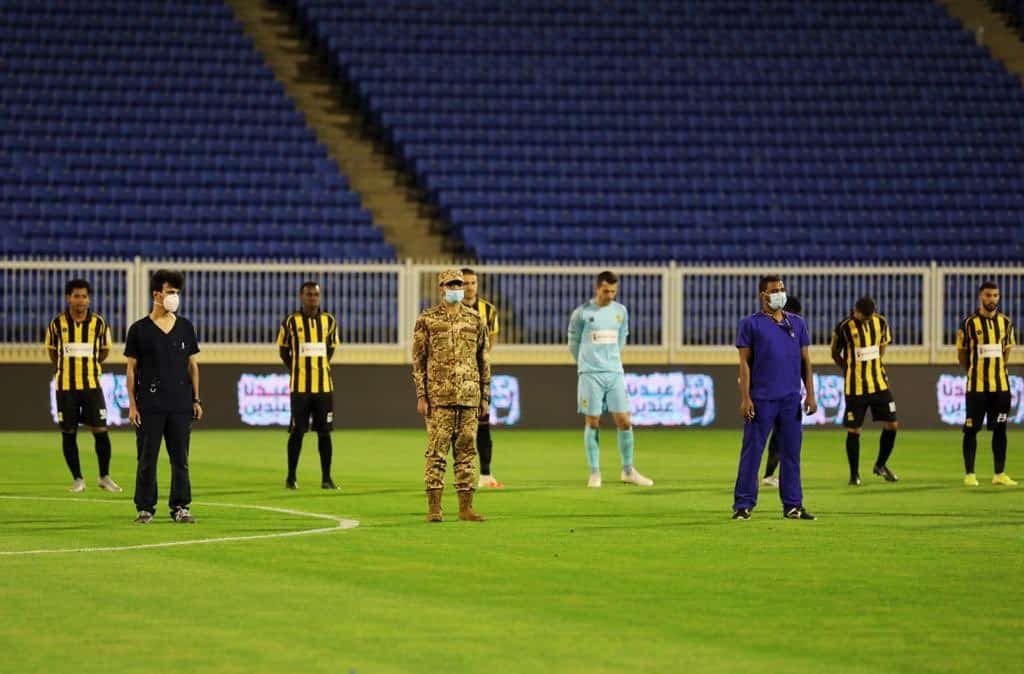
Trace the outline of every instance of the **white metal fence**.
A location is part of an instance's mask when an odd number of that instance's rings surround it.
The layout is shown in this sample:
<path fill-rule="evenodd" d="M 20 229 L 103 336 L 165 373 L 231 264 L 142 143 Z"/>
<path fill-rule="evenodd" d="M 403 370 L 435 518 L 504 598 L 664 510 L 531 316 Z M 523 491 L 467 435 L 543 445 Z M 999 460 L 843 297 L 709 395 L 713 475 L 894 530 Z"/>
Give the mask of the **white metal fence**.
<path fill-rule="evenodd" d="M 108 317 L 116 341 L 122 341 L 128 325 L 150 309 L 149 277 L 157 269 L 165 267 L 184 271 L 186 280 L 181 311 L 195 322 L 208 357 L 239 362 L 274 360 L 276 330 L 285 315 L 298 308 L 298 289 L 307 279 L 321 283 L 324 308 L 337 315 L 345 352 L 360 353 L 362 362 L 401 362 L 408 359 L 413 323 L 418 312 L 438 300 L 436 276 L 445 264 L 223 264 L 147 261 L 81 262 L 35 261 L 0 261 L 0 361 L 45 360 L 40 347 L 48 320 L 64 309 L 64 282 L 79 276 L 93 285 L 93 308 Z M 711 362 L 735 359 L 733 344 L 738 320 L 757 309 L 757 282 L 764 273 L 779 273 L 791 294 L 799 297 L 816 347 L 827 345 L 833 327 L 862 295 L 870 295 L 892 324 L 896 342 L 890 354 L 909 362 L 947 362 L 959 322 L 976 308 L 976 291 L 982 280 L 994 280 L 1001 287 L 1004 311 L 1014 318 L 1024 317 L 1024 268 L 912 267 L 691 267 L 669 266 L 610 266 L 622 278 L 618 298 L 630 309 L 630 353 L 652 362 Z M 604 266 L 477 265 L 481 294 L 498 307 L 502 330 L 494 354 L 495 362 L 566 362 L 565 331 L 572 310 L 593 295 L 594 279 Z"/>

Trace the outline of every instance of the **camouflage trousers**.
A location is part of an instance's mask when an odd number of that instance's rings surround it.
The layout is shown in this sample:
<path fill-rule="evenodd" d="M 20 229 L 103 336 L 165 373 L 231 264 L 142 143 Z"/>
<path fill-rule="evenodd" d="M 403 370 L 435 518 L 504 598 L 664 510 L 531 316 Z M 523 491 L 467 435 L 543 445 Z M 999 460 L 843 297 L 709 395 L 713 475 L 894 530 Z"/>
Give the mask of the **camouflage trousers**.
<path fill-rule="evenodd" d="M 424 479 L 426 489 L 442 489 L 444 485 L 447 457 L 449 449 L 453 449 L 455 486 L 458 491 L 473 491 L 475 487 L 475 474 L 474 461 L 476 457 L 475 443 L 478 425 L 477 410 L 469 407 L 432 407 L 430 416 L 426 420 L 428 435 L 428 444 L 425 456 L 426 461 Z"/>

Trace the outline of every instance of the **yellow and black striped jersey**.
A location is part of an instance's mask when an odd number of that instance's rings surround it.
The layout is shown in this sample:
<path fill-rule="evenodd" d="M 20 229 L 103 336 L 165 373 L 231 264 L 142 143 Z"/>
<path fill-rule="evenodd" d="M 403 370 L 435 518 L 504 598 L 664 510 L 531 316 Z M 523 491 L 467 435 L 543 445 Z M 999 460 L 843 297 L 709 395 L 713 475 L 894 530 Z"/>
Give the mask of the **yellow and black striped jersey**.
<path fill-rule="evenodd" d="M 473 307 L 480 316 L 487 328 L 489 335 L 495 335 L 499 333 L 499 324 L 498 313 L 495 305 L 483 299 L 478 297 L 476 302 Z"/>
<path fill-rule="evenodd" d="M 1004 354 L 1004 350 L 1016 344 L 1015 339 L 1015 331 L 1012 321 L 1005 315 L 997 312 L 991 319 L 977 312 L 964 320 L 957 334 L 957 349 L 966 352 L 968 365 L 967 382 L 967 392 L 998 392 L 1009 391 L 1009 383 Z"/>
<path fill-rule="evenodd" d="M 55 351 L 57 356 L 55 379 L 58 392 L 100 388 L 101 368 L 100 363 L 100 352 L 109 349 L 111 344 L 110 328 L 104 319 L 98 314 L 88 311 L 82 322 L 76 322 L 68 310 L 54 318 L 49 325 L 45 342 L 48 348 Z"/>
<path fill-rule="evenodd" d="M 291 355 L 290 392 L 295 393 L 327 393 L 333 390 L 330 368 L 329 355 L 338 345 L 337 324 L 334 316 L 326 312 L 319 312 L 309 317 L 300 311 L 292 314 L 285 318 L 280 327 L 277 340 L 278 346 L 289 350 Z"/>
<path fill-rule="evenodd" d="M 832 336 L 832 351 L 839 354 L 845 363 L 845 395 L 868 395 L 889 389 L 885 368 L 882 362 L 882 349 L 893 340 L 887 318 L 875 312 L 868 320 L 860 322 L 849 316 L 838 322 Z"/>

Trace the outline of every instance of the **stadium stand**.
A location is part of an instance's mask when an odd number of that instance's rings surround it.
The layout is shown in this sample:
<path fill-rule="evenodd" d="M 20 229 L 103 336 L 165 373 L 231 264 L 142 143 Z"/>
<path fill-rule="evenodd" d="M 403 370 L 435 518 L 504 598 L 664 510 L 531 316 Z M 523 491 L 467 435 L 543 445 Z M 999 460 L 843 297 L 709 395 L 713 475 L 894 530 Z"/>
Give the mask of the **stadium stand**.
<path fill-rule="evenodd" d="M 1024 0 L 988 0 L 988 5 L 995 11 L 1005 16 L 1007 20 L 1007 25 L 1012 28 L 1020 35 L 1024 38 Z"/>
<path fill-rule="evenodd" d="M 326 153 L 223 4 L 201 0 L 118 0 L 101 4 L 55 0 L 8 0 L 0 17 L 0 57 L 5 75 L 0 82 L 0 103 L 5 111 L 0 139 L 0 256 L 22 256 L 188 258 L 266 258 L 314 260 L 394 259 L 394 253 Z"/>
<path fill-rule="evenodd" d="M 437 4 L 406 0 L 287 0 L 325 52 L 471 254 L 482 260 L 680 260 L 692 262 L 807 261 L 1002 262 L 1022 258 L 1024 190 L 1020 190 L 1024 89 L 935 2 L 754 0 L 567 2 L 456 0 Z"/>

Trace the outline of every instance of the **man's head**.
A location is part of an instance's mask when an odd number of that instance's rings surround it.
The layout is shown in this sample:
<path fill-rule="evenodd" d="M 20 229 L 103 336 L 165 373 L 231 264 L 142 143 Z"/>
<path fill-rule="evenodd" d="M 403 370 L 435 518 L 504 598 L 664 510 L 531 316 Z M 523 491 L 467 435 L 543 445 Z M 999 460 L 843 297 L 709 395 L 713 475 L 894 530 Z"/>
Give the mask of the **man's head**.
<path fill-rule="evenodd" d="M 869 320 L 874 314 L 876 310 L 876 305 L 872 298 L 868 296 L 864 296 L 857 300 L 854 309 L 853 316 L 856 321 L 861 322 Z"/>
<path fill-rule="evenodd" d="M 448 304 L 456 304 L 463 301 L 464 295 L 464 280 L 463 273 L 457 269 L 451 269 L 440 272 L 438 279 L 438 284 L 439 292 L 444 300 Z"/>
<path fill-rule="evenodd" d="M 73 313 L 80 314 L 85 312 L 89 309 L 91 290 L 91 286 L 88 281 L 81 279 L 74 279 L 67 282 L 65 286 L 65 296 L 68 307 Z"/>
<path fill-rule="evenodd" d="M 463 268 L 461 271 L 464 283 L 463 287 L 464 291 L 464 297 L 463 301 L 468 304 L 476 303 L 478 290 L 478 281 L 477 276 L 474 270 L 470 268 Z"/>
<path fill-rule="evenodd" d="M 759 281 L 759 296 L 761 300 L 763 308 L 773 310 L 781 310 L 785 307 L 787 300 L 784 283 L 778 275 L 765 275 Z"/>
<path fill-rule="evenodd" d="M 619 279 L 614 272 L 606 270 L 601 272 L 596 278 L 595 293 L 595 303 L 600 306 L 606 306 L 616 299 Z"/>
<path fill-rule="evenodd" d="M 996 283 L 989 281 L 985 281 L 980 285 L 978 294 L 979 300 L 979 305 L 987 312 L 991 313 L 997 310 L 1000 298 L 1000 291 Z"/>
<path fill-rule="evenodd" d="M 319 284 L 314 281 L 305 281 L 300 287 L 299 297 L 302 309 L 305 313 L 310 314 L 314 313 L 319 310 L 321 299 L 321 290 Z"/>
<path fill-rule="evenodd" d="M 180 302 L 180 294 L 184 285 L 184 276 L 179 272 L 168 270 L 158 270 L 151 276 L 150 285 L 151 294 L 155 304 L 172 313 L 176 311 Z"/>

